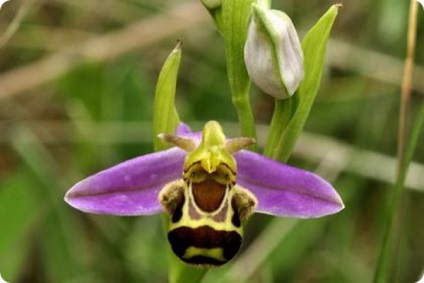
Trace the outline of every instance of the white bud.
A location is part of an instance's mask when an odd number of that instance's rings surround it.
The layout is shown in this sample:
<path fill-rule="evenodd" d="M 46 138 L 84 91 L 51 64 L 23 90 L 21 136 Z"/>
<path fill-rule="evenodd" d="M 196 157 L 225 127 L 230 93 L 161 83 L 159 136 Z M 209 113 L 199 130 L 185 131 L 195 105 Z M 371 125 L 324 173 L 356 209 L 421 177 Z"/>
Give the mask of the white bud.
<path fill-rule="evenodd" d="M 0 10 L 2 6 L 5 2 L 6 2 L 10 0 L 0 0 Z"/>
<path fill-rule="evenodd" d="M 255 84 L 265 92 L 279 99 L 283 99 L 292 96 L 297 89 L 304 75 L 303 54 L 298 36 L 294 26 L 290 18 L 283 12 L 262 7 L 256 4 L 252 4 L 252 18 L 249 27 L 244 52 L 246 67 L 250 77 Z"/>

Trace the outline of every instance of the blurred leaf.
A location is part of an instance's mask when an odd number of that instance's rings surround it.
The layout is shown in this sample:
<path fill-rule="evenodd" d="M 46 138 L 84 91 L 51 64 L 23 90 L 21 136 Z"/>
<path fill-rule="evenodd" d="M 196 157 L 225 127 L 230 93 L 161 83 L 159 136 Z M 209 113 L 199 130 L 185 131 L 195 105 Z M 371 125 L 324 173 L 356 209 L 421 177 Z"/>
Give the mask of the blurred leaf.
<path fill-rule="evenodd" d="M 101 98 L 105 90 L 103 75 L 104 64 L 83 64 L 66 75 L 59 80 L 57 85 L 59 92 L 66 95 L 67 99 L 72 98 L 76 99 L 84 104 L 91 117 L 98 121 L 102 119 L 102 100 Z"/>
<path fill-rule="evenodd" d="M 105 66 L 103 78 L 105 86 L 104 93 L 105 97 L 102 97 L 102 109 L 104 120 L 128 121 L 151 120 L 153 115 L 151 105 L 153 104 L 152 87 L 150 81 L 145 73 L 143 73 L 144 68 L 139 68 L 142 63 L 141 59 L 131 54 Z"/>
<path fill-rule="evenodd" d="M 52 210 L 48 215 L 42 227 L 42 231 L 44 263 L 47 268 L 46 271 L 52 282 L 61 282 L 72 279 L 77 276 L 79 276 L 82 270 L 80 265 L 86 260 L 84 259 L 83 246 L 77 242 L 81 242 L 81 229 L 70 215 L 65 214 L 64 209 Z"/>
<path fill-rule="evenodd" d="M 13 242 L 20 235 L 25 233 L 29 228 L 34 219 L 37 217 L 37 210 L 36 193 L 32 189 L 27 175 L 21 173 L 10 178 L 1 184 L 2 189 L 0 191 L 0 220 L 2 233 L 0 233 L 0 253 L 1 255 L 11 242 Z M 13 216 L 13 222 L 7 220 L 12 218 L 10 217 Z"/>
<path fill-rule="evenodd" d="M 40 215 L 39 204 L 37 201 L 37 194 L 31 181 L 28 175 L 23 173 L 19 173 L 10 177 L 1 184 L 0 191 L 0 248 L 0 272 L 7 282 L 15 282 L 23 269 L 28 251 L 28 240 L 30 231 L 34 226 L 34 222 Z"/>
<path fill-rule="evenodd" d="M 377 14 L 375 18 L 378 19 L 377 25 L 378 29 L 378 35 L 382 40 L 386 48 L 394 49 L 394 51 L 398 51 L 403 50 L 403 44 L 398 44 L 400 40 L 403 40 L 405 35 L 405 31 L 407 28 L 407 23 L 408 5 L 409 1 L 383 0 L 378 2 L 377 9 L 375 9 Z"/>
<path fill-rule="evenodd" d="M 169 283 L 175 283 L 196 282 L 200 282 L 201 280 L 208 271 L 208 269 L 206 268 L 193 267 L 188 265 L 184 263 L 174 254 L 170 254 L 169 261 L 170 259 L 169 279 Z"/>
<path fill-rule="evenodd" d="M 148 217 L 138 218 L 136 229 L 130 235 L 127 242 L 126 250 L 125 250 L 127 262 L 134 274 L 137 274 L 139 278 L 138 282 L 165 282 L 167 277 L 168 269 L 168 255 L 170 247 L 163 232 L 163 226 L 160 217 L 155 216 L 153 217 Z"/>
<path fill-rule="evenodd" d="M 406 148 L 405 159 L 400 168 L 392 194 L 392 197 L 390 205 L 385 221 L 384 237 L 380 251 L 375 277 L 373 282 L 380 283 L 386 282 L 394 275 L 390 271 L 391 265 L 394 261 L 393 256 L 394 241 L 399 233 L 396 227 L 396 221 L 401 209 L 405 182 L 410 164 L 412 160 L 424 123 L 424 105 L 423 103 L 412 127 L 412 132 Z"/>
<path fill-rule="evenodd" d="M 135 56 L 129 55 L 105 67 L 104 76 L 105 92 L 102 98 L 102 107 L 103 119 L 107 121 L 126 122 L 143 121 L 147 121 L 151 122 L 153 114 L 152 107 L 154 98 L 152 94 L 153 90 L 147 75 L 142 72 L 143 68 L 140 68 L 141 59 Z M 138 155 L 144 151 L 140 143 L 126 143 L 124 142 L 113 146 L 111 150 L 118 161 L 131 158 Z M 124 127 L 116 127 L 116 136 L 125 136 L 125 132 Z M 139 128 L 143 135 L 149 135 L 152 131 L 142 131 L 145 129 Z M 145 151 L 153 149 L 150 143 Z"/>
<path fill-rule="evenodd" d="M 305 255 L 310 255 L 310 251 L 307 250 L 313 248 L 320 234 L 323 233 L 329 218 L 322 218 L 324 219 L 301 220 L 290 220 L 292 221 L 296 221 L 295 227 L 289 233 L 279 244 L 268 258 L 268 263 L 272 265 L 275 272 L 276 282 L 286 282 L 290 275 L 302 269 L 301 261 L 305 258 Z M 301 274 L 307 274 L 307 270 L 298 272 Z M 299 278 L 302 283 L 301 278 Z"/>
<path fill-rule="evenodd" d="M 28 169 L 33 173 L 32 180 L 36 182 L 36 186 L 31 186 L 40 188 L 37 192 L 39 200 L 42 203 L 46 213 L 46 218 L 39 225 L 44 228 L 38 231 L 41 235 L 45 262 L 44 263 L 47 268 L 47 276 L 54 282 L 62 282 L 78 275 L 81 270 L 82 259 L 81 254 L 77 254 L 74 248 L 82 246 L 80 242 L 82 238 L 79 233 L 82 231 L 71 215 L 67 213 L 67 207 L 63 200 L 64 192 L 61 184 L 57 176 L 57 171 L 59 167 L 54 158 L 31 131 L 26 128 L 19 128 L 15 134 L 13 140 L 13 147 L 21 158 Z"/>

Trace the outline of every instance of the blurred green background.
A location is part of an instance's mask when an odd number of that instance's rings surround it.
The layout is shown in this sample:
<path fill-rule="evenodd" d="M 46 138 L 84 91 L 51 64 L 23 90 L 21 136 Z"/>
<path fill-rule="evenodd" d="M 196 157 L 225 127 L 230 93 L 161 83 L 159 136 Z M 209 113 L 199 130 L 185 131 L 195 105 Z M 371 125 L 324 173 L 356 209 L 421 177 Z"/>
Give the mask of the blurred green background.
<path fill-rule="evenodd" d="M 239 132 L 227 82 L 222 39 L 217 32 L 210 17 L 197 0 L 152 1 L 130 0 L 13 0 L 5 3 L 0 11 L 0 273 L 7 282 L 166 282 L 169 247 L 162 229 L 161 217 L 119 217 L 85 214 L 73 209 L 63 202 L 64 193 L 78 180 L 126 159 L 152 151 L 152 112 L 155 83 L 163 61 L 180 38 L 184 43 L 177 93 L 177 106 L 181 118 L 197 131 L 206 120 L 219 120 L 229 136 L 237 136 Z M 202 282 L 370 282 L 373 277 L 382 239 L 383 215 L 388 203 L 395 176 L 399 97 L 406 43 L 408 1 L 390 0 L 366 1 L 344 1 L 331 36 L 322 85 L 303 134 L 292 155 L 289 163 L 316 172 L 331 182 L 344 199 L 346 207 L 341 213 L 321 219 L 308 220 L 280 219 L 256 214 L 246 227 L 246 240 L 238 258 L 224 267 L 210 271 Z M 392 277 L 393 282 L 416 282 L 424 270 L 424 143 L 421 137 L 407 182 L 401 223 L 397 228 L 401 235 L 400 244 L 395 254 L 397 267 Z M 318 1 L 273 0 L 273 7 L 285 11 L 292 19 L 301 37 L 335 1 Z M 409 122 L 413 121 L 414 111 L 424 99 L 424 12 L 419 6 L 415 77 Z M 257 124 L 259 145 L 263 144 L 273 108 L 274 100 L 252 86 L 252 103 Z"/>

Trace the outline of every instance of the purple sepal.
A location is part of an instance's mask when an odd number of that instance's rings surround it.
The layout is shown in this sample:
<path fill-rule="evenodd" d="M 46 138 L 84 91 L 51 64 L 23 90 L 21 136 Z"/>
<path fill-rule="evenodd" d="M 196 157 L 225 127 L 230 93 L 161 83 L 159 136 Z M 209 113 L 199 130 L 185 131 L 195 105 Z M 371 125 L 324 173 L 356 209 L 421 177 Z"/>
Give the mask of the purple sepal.
<path fill-rule="evenodd" d="M 286 165 L 252 152 L 246 150 L 242 150 L 234 155 L 238 166 L 237 183 L 241 186 L 251 191 L 258 198 L 258 203 L 257 212 L 279 216 L 303 218 L 310 218 L 319 217 L 335 213 L 344 208 L 343 202 L 338 194 L 330 184 L 316 174 Z"/>
<path fill-rule="evenodd" d="M 159 213 L 161 209 L 158 199 L 159 191 L 169 182 L 181 178 L 183 164 L 186 152 L 178 148 L 172 148 L 167 150 L 155 153 L 144 155 L 121 163 L 87 178 L 79 182 L 70 189 L 65 196 L 65 201 L 72 206 L 85 212 L 102 214 L 123 215 L 147 215 Z"/>

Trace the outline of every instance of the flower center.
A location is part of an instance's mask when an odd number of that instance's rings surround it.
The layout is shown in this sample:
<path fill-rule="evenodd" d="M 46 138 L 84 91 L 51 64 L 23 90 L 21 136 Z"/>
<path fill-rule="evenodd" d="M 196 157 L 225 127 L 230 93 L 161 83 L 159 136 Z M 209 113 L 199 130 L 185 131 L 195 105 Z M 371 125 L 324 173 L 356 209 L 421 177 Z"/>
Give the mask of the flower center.
<path fill-rule="evenodd" d="M 192 188 L 193 192 L 194 200 L 196 204 L 202 211 L 207 212 L 211 212 L 215 211 L 220 207 L 226 193 L 226 185 L 221 184 L 216 181 L 212 178 L 208 177 L 203 181 L 199 183 L 192 183 Z"/>

